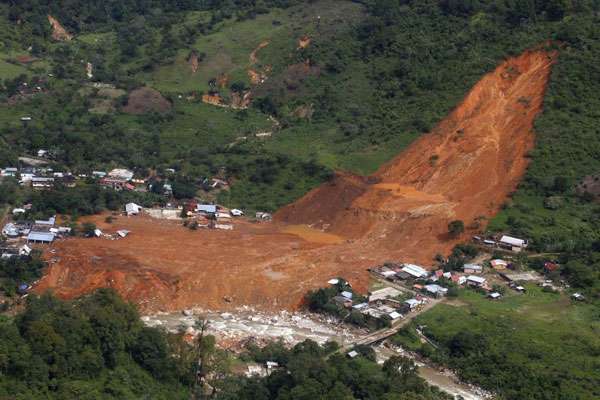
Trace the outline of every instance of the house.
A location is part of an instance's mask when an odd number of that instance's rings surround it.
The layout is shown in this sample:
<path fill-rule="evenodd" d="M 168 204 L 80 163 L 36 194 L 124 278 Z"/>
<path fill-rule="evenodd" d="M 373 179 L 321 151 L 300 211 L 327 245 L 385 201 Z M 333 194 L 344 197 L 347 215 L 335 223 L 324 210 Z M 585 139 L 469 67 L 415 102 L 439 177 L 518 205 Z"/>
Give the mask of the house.
<path fill-rule="evenodd" d="M 496 244 L 497 243 L 493 240 L 492 240 L 487 239 L 483 240 L 483 243 L 488 246 L 495 246 Z"/>
<path fill-rule="evenodd" d="M 391 320 L 391 322 L 394 322 L 402 318 L 403 318 L 402 314 L 401 314 L 396 311 L 394 311 L 388 314 L 388 315 Z"/>
<path fill-rule="evenodd" d="M 558 270 L 560 268 L 559 264 L 551 262 L 545 262 L 544 265 L 544 271 L 547 273 L 553 272 Z"/>
<path fill-rule="evenodd" d="M 114 190 L 133 190 L 135 187 L 131 185 L 128 185 L 128 181 L 118 178 L 105 177 L 100 179 L 99 184 L 102 186 L 106 187 L 111 188 Z"/>
<path fill-rule="evenodd" d="M 427 284 L 429 285 L 425 285 L 425 291 L 426 291 L 428 295 L 438 298 L 444 296 L 448 291 L 448 289 L 443 287 L 436 284 Z"/>
<path fill-rule="evenodd" d="M 381 289 L 371 292 L 368 299 L 370 303 L 371 302 L 383 300 L 389 298 L 393 298 L 398 296 L 402 293 L 400 291 L 392 287 L 386 287 Z"/>
<path fill-rule="evenodd" d="M 495 260 L 491 260 L 490 263 L 491 267 L 496 270 L 502 270 L 507 268 L 509 263 L 501 259 L 493 259 Z"/>
<path fill-rule="evenodd" d="M 575 293 L 571 296 L 574 300 L 578 301 L 582 301 L 585 300 L 585 296 L 580 293 Z"/>
<path fill-rule="evenodd" d="M 353 297 L 353 293 L 348 291 L 343 291 L 339 294 L 343 297 L 347 299 L 352 299 Z"/>
<path fill-rule="evenodd" d="M 486 279 L 482 277 L 473 275 L 471 275 L 467 277 L 467 284 L 471 286 L 477 287 L 481 287 L 485 285 L 486 281 Z"/>
<path fill-rule="evenodd" d="M 424 278 L 428 276 L 429 275 L 428 271 L 421 267 L 413 264 L 404 264 L 404 265 L 401 271 L 413 278 L 415 279 Z"/>
<path fill-rule="evenodd" d="M 453 282 L 459 285 L 462 285 L 466 283 L 467 279 L 466 277 L 462 275 L 452 274 L 451 277 L 452 282 Z"/>
<path fill-rule="evenodd" d="M 11 223 L 8 223 L 3 227 L 2 234 L 3 235 L 10 238 L 16 238 L 20 236 L 20 233 L 18 228 L 15 224 Z"/>
<path fill-rule="evenodd" d="M 1 176 L 4 177 L 16 177 L 18 173 L 18 169 L 13 167 L 8 167 L 4 169 L 3 169 L 1 173 Z"/>
<path fill-rule="evenodd" d="M 369 307 L 368 303 L 360 303 L 355 305 L 354 306 L 353 304 L 352 309 L 360 311 L 361 310 L 363 310 Z"/>
<path fill-rule="evenodd" d="M 103 233 L 102 232 L 100 229 L 96 228 L 94 231 L 94 236 L 99 237 L 101 237 Z"/>
<path fill-rule="evenodd" d="M 102 171 L 92 171 L 92 176 L 95 178 L 104 178 L 107 174 L 106 172 Z"/>
<path fill-rule="evenodd" d="M 358 356 L 360 354 L 357 351 L 353 350 L 349 352 L 348 351 L 347 356 L 350 358 L 354 358 Z"/>
<path fill-rule="evenodd" d="M 33 230 L 28 234 L 27 239 L 27 243 L 32 243 L 49 244 L 53 242 L 55 238 L 55 234 L 51 232 L 33 231 Z"/>
<path fill-rule="evenodd" d="M 119 230 L 115 233 L 118 233 L 116 234 L 122 238 L 126 237 L 130 232 L 131 231 L 125 230 Z"/>
<path fill-rule="evenodd" d="M 522 293 L 525 292 L 525 288 L 522 286 L 515 286 L 514 289 L 518 292 Z"/>
<path fill-rule="evenodd" d="M 134 174 L 132 171 L 126 169 L 122 169 L 118 168 L 110 171 L 107 175 L 112 178 L 118 179 L 126 181 L 130 181 L 133 178 Z"/>
<path fill-rule="evenodd" d="M 30 255 L 32 250 L 29 246 L 25 245 L 24 245 L 19 248 L 19 255 L 22 256 L 28 256 Z"/>
<path fill-rule="evenodd" d="M 337 285 L 339 283 L 339 279 L 333 278 L 334 279 L 330 279 L 327 283 L 331 285 Z"/>
<path fill-rule="evenodd" d="M 48 156 L 48 150 L 43 149 L 39 149 L 37 152 L 37 157 L 43 158 L 44 157 Z"/>
<path fill-rule="evenodd" d="M 515 252 L 519 252 L 524 248 L 526 248 L 528 244 L 526 240 L 509 236 L 507 235 L 503 235 L 500 240 L 499 242 L 501 246 L 511 250 Z"/>
<path fill-rule="evenodd" d="M 56 217 L 54 216 L 52 217 L 51 217 L 47 220 L 35 220 L 35 225 L 49 226 L 50 227 L 54 226 L 56 221 Z"/>
<path fill-rule="evenodd" d="M 231 211 L 230 209 L 230 214 L 235 217 L 243 216 L 244 214 L 244 212 L 238 209 L 232 209 Z"/>
<path fill-rule="evenodd" d="M 216 214 L 217 212 L 217 207 L 216 205 L 206 204 L 198 204 L 196 207 L 196 211 L 200 213 L 209 214 Z"/>
<path fill-rule="evenodd" d="M 352 305 L 352 300 L 340 295 L 333 297 L 332 300 L 335 303 L 341 306 L 346 308 L 350 308 Z"/>
<path fill-rule="evenodd" d="M 411 311 L 415 309 L 420 305 L 423 303 L 421 301 L 414 298 L 412 298 L 403 302 L 403 308 L 408 311 Z"/>
<path fill-rule="evenodd" d="M 488 299 L 489 298 L 493 300 L 496 300 L 501 298 L 502 296 L 501 294 L 497 292 L 493 292 L 488 295 Z"/>
<path fill-rule="evenodd" d="M 52 177 L 38 177 L 34 176 L 31 180 L 31 186 L 34 188 L 42 188 L 40 189 L 49 188 L 53 188 L 55 179 Z"/>
<path fill-rule="evenodd" d="M 465 264 L 463 268 L 463 272 L 466 274 L 481 274 L 483 271 L 483 269 L 481 265 L 473 264 Z"/>
<path fill-rule="evenodd" d="M 125 211 L 127 216 L 136 215 L 138 215 L 141 211 L 143 208 L 143 207 L 134 203 L 127 203 L 125 206 Z"/>
<path fill-rule="evenodd" d="M 267 221 L 271 221 L 272 220 L 272 216 L 271 214 L 266 212 L 262 212 L 258 211 L 259 212 L 256 212 L 255 216 L 257 220 Z"/>

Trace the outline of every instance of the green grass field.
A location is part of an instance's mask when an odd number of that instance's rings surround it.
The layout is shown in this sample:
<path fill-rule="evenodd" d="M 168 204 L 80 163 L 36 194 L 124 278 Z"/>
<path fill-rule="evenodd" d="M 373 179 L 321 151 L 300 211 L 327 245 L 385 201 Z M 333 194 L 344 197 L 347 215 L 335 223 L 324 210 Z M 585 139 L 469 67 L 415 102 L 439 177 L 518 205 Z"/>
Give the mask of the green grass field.
<path fill-rule="evenodd" d="M 511 399 L 522 398 L 557 398 L 592 399 L 599 395 L 600 371 L 600 316 L 595 305 L 572 302 L 566 294 L 548 293 L 533 285 L 526 285 L 527 292 L 521 295 L 509 289 L 501 300 L 492 301 L 471 290 L 461 290 L 458 298 L 450 304 L 442 304 L 416 318 L 414 325 L 424 325 L 428 336 L 441 346 L 439 351 L 433 353 L 432 358 L 457 369 L 463 378 L 476 382 Z M 414 348 L 415 343 L 405 339 L 410 335 L 405 334 L 403 339 Z M 467 336 L 477 344 L 467 342 Z"/>

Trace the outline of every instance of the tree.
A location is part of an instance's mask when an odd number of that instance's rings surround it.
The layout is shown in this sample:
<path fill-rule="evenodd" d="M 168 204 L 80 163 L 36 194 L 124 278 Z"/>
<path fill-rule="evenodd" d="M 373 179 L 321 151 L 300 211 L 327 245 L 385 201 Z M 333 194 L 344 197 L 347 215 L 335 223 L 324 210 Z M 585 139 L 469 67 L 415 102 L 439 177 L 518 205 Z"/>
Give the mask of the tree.
<path fill-rule="evenodd" d="M 83 235 L 87 237 L 91 237 L 94 236 L 96 228 L 97 228 L 95 224 L 94 223 L 86 222 L 82 224 L 82 226 L 81 231 Z"/>
<path fill-rule="evenodd" d="M 460 220 L 453 220 L 455 221 L 451 221 L 448 225 L 448 232 L 450 236 L 454 238 L 457 237 L 463 233 L 465 229 L 464 222 Z"/>

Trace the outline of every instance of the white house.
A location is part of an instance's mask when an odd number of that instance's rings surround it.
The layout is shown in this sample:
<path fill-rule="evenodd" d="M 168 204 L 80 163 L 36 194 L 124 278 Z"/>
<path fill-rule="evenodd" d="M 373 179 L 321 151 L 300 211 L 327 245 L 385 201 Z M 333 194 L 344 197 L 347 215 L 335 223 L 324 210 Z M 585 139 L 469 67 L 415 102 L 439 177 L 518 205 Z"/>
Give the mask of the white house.
<path fill-rule="evenodd" d="M 143 207 L 134 203 L 128 203 L 125 205 L 125 209 L 127 216 L 136 215 L 138 215 L 141 211 L 143 208 Z"/>
<path fill-rule="evenodd" d="M 473 275 L 471 275 L 467 277 L 467 283 L 472 286 L 480 287 L 484 285 L 486 283 L 486 279 L 482 277 Z"/>
<path fill-rule="evenodd" d="M 230 214 L 235 217 L 243 216 L 244 214 L 244 212 L 238 209 L 232 209 L 231 211 L 230 209 Z"/>
<path fill-rule="evenodd" d="M 414 278 L 423 278 L 429 275 L 428 271 L 421 267 L 413 264 L 404 264 L 402 271 L 408 274 Z"/>
<path fill-rule="evenodd" d="M 509 248 L 513 251 L 517 252 L 522 250 L 523 248 L 527 247 L 527 241 L 523 239 L 512 237 L 507 235 L 503 235 L 500 240 L 499 242 L 501 246 Z"/>

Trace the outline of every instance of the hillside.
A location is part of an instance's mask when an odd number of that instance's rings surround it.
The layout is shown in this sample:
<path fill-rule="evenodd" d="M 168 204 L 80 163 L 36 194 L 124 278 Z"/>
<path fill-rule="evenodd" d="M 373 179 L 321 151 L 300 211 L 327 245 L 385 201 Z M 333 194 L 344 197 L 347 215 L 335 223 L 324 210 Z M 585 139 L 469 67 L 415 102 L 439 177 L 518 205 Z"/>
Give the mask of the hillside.
<path fill-rule="evenodd" d="M 300 304 L 306 291 L 321 287 L 328 277 L 345 276 L 356 287 L 366 292 L 369 282 L 368 268 L 394 259 L 430 265 L 434 254 L 448 254 L 453 246 L 484 227 L 485 220 L 494 215 L 525 173 L 527 153 L 533 145 L 533 120 L 540 111 L 547 82 L 557 53 L 537 50 L 509 59 L 479 81 L 455 110 L 428 134 L 423 136 L 369 178 L 341 175 L 315 189 L 300 200 L 280 210 L 273 224 L 257 224 L 237 222 L 232 232 L 205 231 L 199 237 L 197 232 L 182 229 L 179 224 L 145 218 L 121 218 L 110 224 L 102 223 L 102 216 L 92 220 L 104 230 L 126 229 L 136 233 L 125 241 L 71 239 L 54 245 L 56 261 L 36 288 L 39 293 L 51 288 L 60 297 L 74 298 L 100 287 L 110 286 L 146 311 L 170 311 L 197 306 L 220 309 L 233 309 L 245 305 L 267 310 L 294 309 Z M 467 233 L 461 237 L 448 238 L 448 223 L 459 218 L 468 225 Z M 196 243 L 202 242 L 202 252 L 197 252 Z"/>

